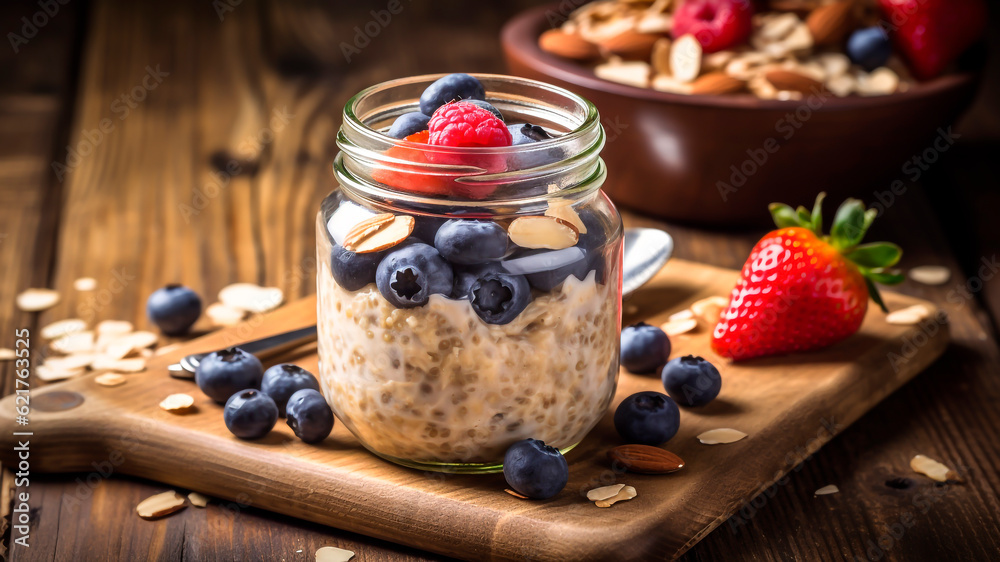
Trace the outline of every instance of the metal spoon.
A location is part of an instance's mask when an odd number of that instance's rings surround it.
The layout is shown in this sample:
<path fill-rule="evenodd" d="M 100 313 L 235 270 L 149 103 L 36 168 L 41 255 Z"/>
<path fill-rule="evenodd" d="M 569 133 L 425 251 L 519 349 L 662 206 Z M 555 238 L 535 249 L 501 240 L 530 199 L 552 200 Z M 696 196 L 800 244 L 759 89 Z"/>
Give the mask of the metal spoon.
<path fill-rule="evenodd" d="M 630 294 L 649 281 L 668 261 L 673 251 L 673 239 L 669 234 L 661 230 L 649 228 L 630 228 L 625 230 L 623 260 L 623 297 Z M 238 346 L 246 352 L 255 354 L 262 359 L 282 353 L 315 340 L 318 328 L 314 325 L 245 343 Z M 186 356 L 177 363 L 168 367 L 171 376 L 177 378 L 192 379 L 199 363 L 209 353 L 199 353 Z"/>

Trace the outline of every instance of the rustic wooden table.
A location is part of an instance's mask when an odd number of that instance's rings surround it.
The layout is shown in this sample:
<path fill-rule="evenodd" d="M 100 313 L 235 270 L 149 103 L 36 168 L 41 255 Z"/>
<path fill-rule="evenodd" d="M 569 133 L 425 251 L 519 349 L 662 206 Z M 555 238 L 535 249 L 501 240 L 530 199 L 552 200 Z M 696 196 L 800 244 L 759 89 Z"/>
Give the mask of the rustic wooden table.
<path fill-rule="evenodd" d="M 329 169 L 342 107 L 349 95 L 374 82 L 411 74 L 465 70 L 503 72 L 496 33 L 505 19 L 534 2 L 440 3 L 235 1 L 151 3 L 96 0 L 89 2 L 6 2 L 0 10 L 0 25 L 11 45 L 0 50 L 0 307 L 0 345 L 9 346 L 16 328 L 37 329 L 51 320 L 68 317 L 129 319 L 143 326 L 145 296 L 168 281 L 181 281 L 208 296 L 236 280 L 281 286 L 290 300 L 313 292 L 313 214 L 333 184 Z M 979 102 L 959 128 L 959 144 L 893 201 L 873 236 L 899 241 L 906 250 L 903 266 L 941 264 L 953 271 L 950 283 L 937 288 L 907 282 L 898 290 L 940 302 L 950 316 L 954 344 L 940 361 L 800 464 L 785 485 L 768 489 L 690 551 L 685 559 L 987 560 L 1000 558 L 1000 475 L 1000 351 L 997 340 L 1000 299 L 996 252 L 1000 246 L 998 172 L 988 164 L 1000 144 L 997 70 L 994 63 Z M 357 551 L 359 560 L 434 560 L 435 555 L 242 506 L 221 504 L 148 523 L 133 515 L 138 501 L 165 488 L 157 483 L 116 476 L 87 480 L 85 475 L 31 475 L 31 548 L 9 545 L 13 472 L 4 469 L 1 505 L 7 554 L 11 560 L 251 560 L 310 560 L 319 546 L 333 545 Z M 760 232 L 719 232 L 659 223 L 629 213 L 627 222 L 667 227 L 676 239 L 678 257 L 738 268 Z M 938 486 L 910 472 L 907 461 L 917 452 L 945 461 L 964 473 L 966 484 Z M 63 290 L 64 302 L 41 316 L 14 311 L 13 295 L 31 285 Z M 79 298 L 70 288 L 74 278 L 95 276 L 99 291 Z M 13 392 L 13 364 L 0 364 L 3 393 Z M 816 501 L 812 491 L 833 482 L 842 492 Z M 382 11 L 392 4 L 403 10 L 387 19 Z M 799 204 L 813 198 L 806 182 Z"/>

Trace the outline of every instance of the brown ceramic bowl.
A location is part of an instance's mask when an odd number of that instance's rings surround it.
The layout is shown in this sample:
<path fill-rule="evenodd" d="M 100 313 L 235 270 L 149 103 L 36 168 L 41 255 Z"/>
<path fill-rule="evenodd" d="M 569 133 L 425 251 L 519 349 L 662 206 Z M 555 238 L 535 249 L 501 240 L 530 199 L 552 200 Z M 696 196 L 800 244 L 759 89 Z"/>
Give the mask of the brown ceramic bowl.
<path fill-rule="evenodd" d="M 890 191 L 893 181 L 914 182 L 914 171 L 906 163 L 928 151 L 928 161 L 937 157 L 936 151 L 947 150 L 947 140 L 934 142 L 972 101 L 980 78 L 981 59 L 977 70 L 957 72 L 915 86 L 906 92 L 882 97 L 809 98 L 799 101 L 762 100 L 750 95 L 686 96 L 599 80 L 587 66 L 540 51 L 536 42 L 541 33 L 552 26 L 551 15 L 559 13 L 557 5 L 528 10 L 508 22 L 502 32 L 502 42 L 510 73 L 559 85 L 590 99 L 599 108 L 608 138 L 603 154 L 609 170 L 605 190 L 621 206 L 680 222 L 718 225 L 760 225 L 770 220 L 766 205 L 775 201 L 809 206 L 818 192 L 825 190 L 832 205 L 850 195 L 871 202 L 877 192 Z"/>

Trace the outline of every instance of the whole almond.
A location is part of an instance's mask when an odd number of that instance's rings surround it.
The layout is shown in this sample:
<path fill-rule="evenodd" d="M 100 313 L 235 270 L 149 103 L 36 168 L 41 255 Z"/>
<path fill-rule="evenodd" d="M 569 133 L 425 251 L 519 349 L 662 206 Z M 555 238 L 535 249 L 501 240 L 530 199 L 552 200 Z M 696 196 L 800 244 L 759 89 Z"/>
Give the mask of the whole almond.
<path fill-rule="evenodd" d="M 715 71 L 701 76 L 692 83 L 690 92 L 693 94 L 699 94 L 712 95 L 733 93 L 741 91 L 747 87 L 745 82 L 729 75 L 722 71 Z"/>
<path fill-rule="evenodd" d="M 810 94 L 822 92 L 825 88 L 822 83 L 802 74 L 787 70 L 775 69 L 765 73 L 766 80 L 774 86 L 778 91 L 790 91 L 799 92 L 803 94 Z"/>
<path fill-rule="evenodd" d="M 632 444 L 615 447 L 606 454 L 610 460 L 624 466 L 628 471 L 645 474 L 664 474 L 674 472 L 681 469 L 685 464 L 683 460 L 675 454 L 660 448 L 646 445 Z"/>
<path fill-rule="evenodd" d="M 568 33 L 561 29 L 550 29 L 543 33 L 539 38 L 538 42 L 541 49 L 552 54 L 566 58 L 577 60 L 589 60 L 595 58 L 600 54 L 597 46 L 575 33 Z"/>
<path fill-rule="evenodd" d="M 612 54 L 617 55 L 625 59 L 636 60 L 649 60 L 654 45 L 662 36 L 658 34 L 646 33 L 642 33 L 632 30 L 628 30 L 608 38 L 600 42 L 599 46 L 606 51 Z"/>
<path fill-rule="evenodd" d="M 839 43 L 854 26 L 853 4 L 852 0 L 839 0 L 841 1 L 823 5 L 812 11 L 806 20 L 806 24 L 813 37 L 815 44 L 820 45 L 833 45 Z"/>
<path fill-rule="evenodd" d="M 651 64 L 656 73 L 664 75 L 671 75 L 670 62 L 670 53 L 672 41 L 665 37 L 657 40 L 654 44 L 651 55 Z"/>

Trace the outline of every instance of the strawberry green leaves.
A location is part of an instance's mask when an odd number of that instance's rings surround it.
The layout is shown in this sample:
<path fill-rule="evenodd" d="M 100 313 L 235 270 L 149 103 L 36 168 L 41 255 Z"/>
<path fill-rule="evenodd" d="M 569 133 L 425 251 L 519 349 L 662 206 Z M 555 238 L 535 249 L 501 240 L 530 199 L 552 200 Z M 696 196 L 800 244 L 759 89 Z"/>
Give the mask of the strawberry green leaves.
<path fill-rule="evenodd" d="M 860 244 L 877 215 L 877 209 L 866 209 L 863 202 L 857 199 L 849 198 L 843 202 L 836 212 L 830 235 L 823 238 L 856 266 L 866 279 L 871 299 L 884 310 L 886 310 L 874 283 L 887 284 L 898 284 L 904 280 L 904 276 L 898 271 L 890 268 L 898 263 L 903 252 L 898 245 L 887 242 Z M 769 208 L 775 223 L 780 228 L 791 227 L 800 227 L 808 229 L 818 236 L 822 237 L 822 204 L 826 193 L 820 193 L 811 212 L 802 206 L 795 209 L 782 203 L 772 203 Z"/>

